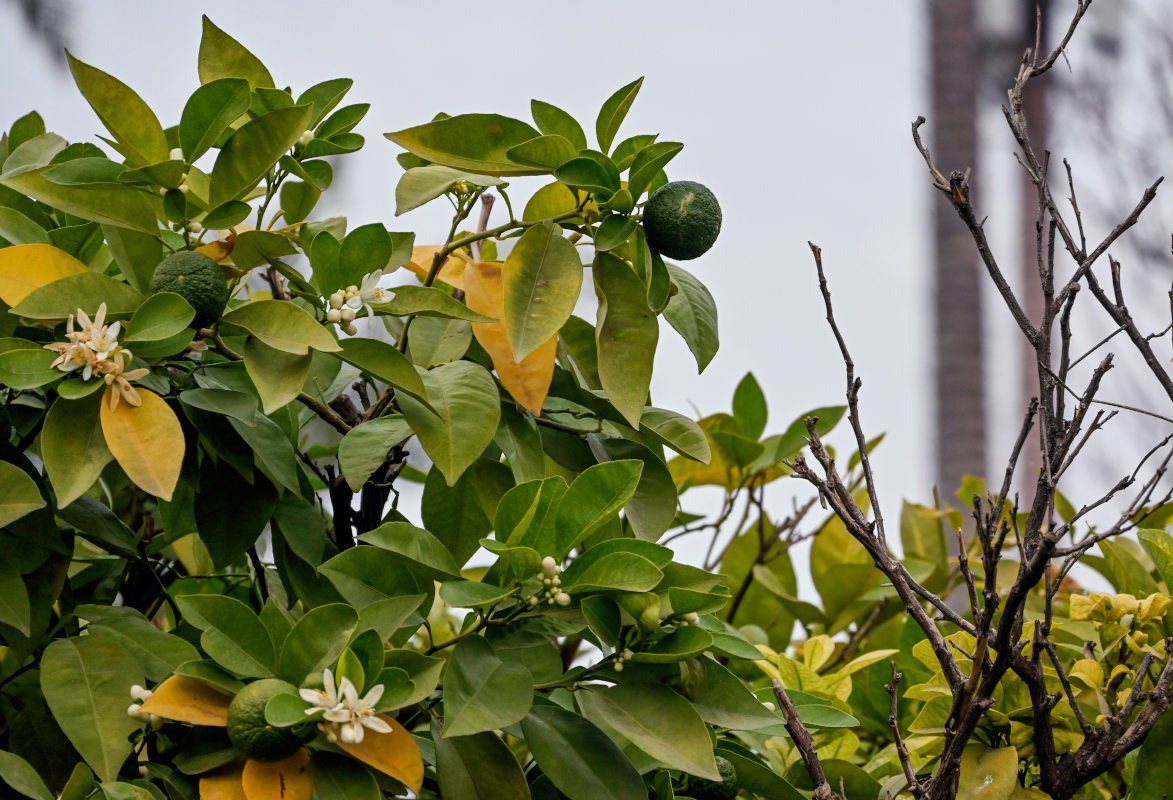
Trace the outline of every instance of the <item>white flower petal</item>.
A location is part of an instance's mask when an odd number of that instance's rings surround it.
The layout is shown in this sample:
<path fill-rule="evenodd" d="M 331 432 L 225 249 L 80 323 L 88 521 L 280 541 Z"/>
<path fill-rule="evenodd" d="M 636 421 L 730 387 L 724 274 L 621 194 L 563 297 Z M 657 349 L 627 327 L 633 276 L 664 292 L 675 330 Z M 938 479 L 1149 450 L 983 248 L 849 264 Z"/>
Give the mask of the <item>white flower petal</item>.
<path fill-rule="evenodd" d="M 362 719 L 360 724 L 373 731 L 379 733 L 388 733 L 392 731 L 391 726 L 384 720 L 376 716 L 370 716 Z"/>

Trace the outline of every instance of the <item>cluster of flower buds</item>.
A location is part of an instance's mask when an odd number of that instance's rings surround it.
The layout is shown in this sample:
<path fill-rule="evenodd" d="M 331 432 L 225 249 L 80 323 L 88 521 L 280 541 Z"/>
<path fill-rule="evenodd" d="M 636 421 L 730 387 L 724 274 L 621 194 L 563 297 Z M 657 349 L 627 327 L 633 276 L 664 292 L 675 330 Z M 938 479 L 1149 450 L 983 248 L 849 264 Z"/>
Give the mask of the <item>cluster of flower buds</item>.
<path fill-rule="evenodd" d="M 131 697 L 136 701 L 129 706 L 127 710 L 128 716 L 145 723 L 149 723 L 152 728 L 156 730 L 160 728 L 163 722 L 162 718 L 154 714 L 146 713 L 141 710 L 141 703 L 146 702 L 154 692 L 136 684 L 131 687 L 130 692 Z"/>
<path fill-rule="evenodd" d="M 348 335 L 354 335 L 358 332 L 354 322 L 358 309 L 365 308 L 369 316 L 373 318 L 372 304 L 389 302 L 392 297 L 392 291 L 377 285 L 384 273 L 381 269 L 364 275 L 359 286 L 351 285 L 335 292 L 328 299 L 327 322 L 339 324 Z"/>
<path fill-rule="evenodd" d="M 568 606 L 571 601 L 571 596 L 560 589 L 561 582 L 560 575 L 562 568 L 553 557 L 547 556 L 542 560 L 541 569 L 535 576 L 542 582 L 543 588 L 542 593 L 531 596 L 527 601 L 530 607 L 534 607 L 538 605 L 544 600 L 550 605 Z"/>
<path fill-rule="evenodd" d="M 613 665 L 614 672 L 623 672 L 625 662 L 630 661 L 634 656 L 634 652 L 628 648 L 624 648 L 623 650 L 617 653 L 616 660 Z"/>
<path fill-rule="evenodd" d="M 694 626 L 699 624 L 699 615 L 695 612 L 691 612 L 679 616 L 677 619 L 676 624 L 680 626 L 694 625 Z"/>
<path fill-rule="evenodd" d="M 48 344 L 43 347 L 58 353 L 58 358 L 50 365 L 66 373 L 80 369 L 84 381 L 96 375 L 101 376 L 106 384 L 112 388 L 109 401 L 112 410 L 122 401 L 137 408 L 142 403 L 137 391 L 129 382 L 147 376 L 150 370 L 143 368 L 127 371 L 133 357 L 131 352 L 118 344 L 117 338 L 121 329 L 121 322 L 105 325 L 106 304 L 102 302 L 93 320 L 79 307 L 76 320 L 82 329 L 75 330 L 73 314 L 68 319 L 66 333 L 68 341 Z"/>

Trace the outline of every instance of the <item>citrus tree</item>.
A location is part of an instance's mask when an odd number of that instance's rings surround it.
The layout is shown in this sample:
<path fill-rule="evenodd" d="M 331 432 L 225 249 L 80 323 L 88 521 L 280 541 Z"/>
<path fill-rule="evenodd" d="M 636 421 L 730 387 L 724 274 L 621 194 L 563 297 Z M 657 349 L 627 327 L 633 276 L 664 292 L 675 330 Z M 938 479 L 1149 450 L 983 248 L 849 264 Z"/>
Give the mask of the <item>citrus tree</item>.
<path fill-rule="evenodd" d="M 818 274 L 848 371 L 848 399 L 773 427 L 763 392 L 750 374 L 734 390 L 730 411 L 698 420 L 651 404 L 649 389 L 662 317 L 705 369 L 718 348 L 716 305 L 701 281 L 674 261 L 702 258 L 720 232 L 721 208 L 708 188 L 667 174 L 682 143 L 619 133 L 642 82 L 627 84 L 603 102 L 591 133 L 558 106 L 534 99 L 531 122 L 486 113 L 446 114 L 386 136 L 401 149 L 396 214 L 430 203 L 451 204 L 450 228 L 433 238 L 314 213 L 339 159 L 365 145 L 355 130 L 369 106 L 347 101 L 349 79 L 282 89 L 253 53 L 205 18 L 196 89 L 168 128 L 125 82 L 70 57 L 74 81 L 107 130 L 100 144 L 64 142 L 34 112 L 15 121 L 0 142 L 0 796 L 39 800 L 235 798 L 569 798 L 573 800 L 996 797 L 1154 797 L 1173 780 L 1166 737 L 1148 737 L 1173 697 L 1165 637 L 1173 557 L 1162 463 L 1117 520 L 1088 525 L 1099 498 L 1075 506 L 1058 492 L 1058 471 L 1040 476 L 1032 511 L 1020 515 L 1008 492 L 1022 440 L 999 487 L 971 478 L 953 504 L 903 505 L 897 546 L 886 539 L 863 430 L 852 363 L 835 321 L 817 247 Z M 1040 405 L 1053 464 L 1075 457 L 1099 377 L 1073 410 L 1045 379 Z M 962 174 L 942 176 L 923 152 L 935 178 L 984 247 Z M 817 604 L 799 598 L 791 548 L 808 541 Z M 1101 570 L 1115 591 L 1087 594 L 1066 575 L 1078 560 Z M 787 476 L 798 490 L 788 512 L 767 510 L 763 487 Z M 1077 287 L 1128 221 L 1088 255 L 1073 236 Z M 708 543 L 701 564 L 681 562 L 671 546 L 684 536 Z M 695 514 L 690 488 L 719 487 L 720 509 Z M 843 466 L 824 439 L 845 418 L 850 426 Z M 403 481 L 423 487 L 419 509 L 398 508 Z M 1024 327 L 1042 351 L 1054 317 Z M 514 198 L 511 179 L 541 177 L 536 192 Z"/>

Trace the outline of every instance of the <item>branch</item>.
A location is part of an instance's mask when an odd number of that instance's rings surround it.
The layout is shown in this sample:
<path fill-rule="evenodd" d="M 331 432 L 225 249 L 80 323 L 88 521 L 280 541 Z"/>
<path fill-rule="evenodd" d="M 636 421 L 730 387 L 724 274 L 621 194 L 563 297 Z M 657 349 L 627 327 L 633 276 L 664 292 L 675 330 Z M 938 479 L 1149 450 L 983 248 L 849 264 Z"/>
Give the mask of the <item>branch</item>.
<path fill-rule="evenodd" d="M 839 800 L 839 796 L 833 791 L 827 780 L 810 733 L 802 722 L 792 702 L 786 693 L 780 681 L 774 680 L 772 685 L 774 694 L 786 718 L 785 726 L 790 735 L 795 746 L 799 751 L 814 786 L 814 800 Z"/>

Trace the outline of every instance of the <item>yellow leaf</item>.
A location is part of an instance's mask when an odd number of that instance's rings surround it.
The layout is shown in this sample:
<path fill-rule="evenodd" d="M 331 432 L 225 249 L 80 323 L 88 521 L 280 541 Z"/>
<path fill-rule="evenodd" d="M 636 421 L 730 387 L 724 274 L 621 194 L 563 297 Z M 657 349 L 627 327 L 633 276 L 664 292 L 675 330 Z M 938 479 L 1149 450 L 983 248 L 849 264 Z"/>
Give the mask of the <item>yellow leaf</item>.
<path fill-rule="evenodd" d="M 835 645 L 829 636 L 822 634 L 810 638 L 802 645 L 802 658 L 807 667 L 816 672 L 831 659 L 835 651 Z"/>
<path fill-rule="evenodd" d="M 411 735 L 395 720 L 385 715 L 377 715 L 391 726 L 391 732 L 384 734 L 367 731 L 360 743 L 350 744 L 339 741 L 338 746 L 348 754 L 390 776 L 417 792 L 422 784 L 424 768 L 419 749 Z"/>
<path fill-rule="evenodd" d="M 88 268 L 80 261 L 64 251 L 47 244 L 23 244 L 0 249 L 0 300 L 12 307 L 16 306 L 35 290 L 64 277 L 87 272 Z"/>
<path fill-rule="evenodd" d="M 175 414 L 160 396 L 144 388 L 137 388 L 142 405 L 136 408 L 123 401 L 111 410 L 108 397 L 113 388 L 106 389 L 101 408 L 101 423 L 107 446 L 127 475 L 140 489 L 170 502 L 181 471 L 185 448 L 185 442 L 181 426 Z"/>
<path fill-rule="evenodd" d="M 246 800 L 242 779 L 243 764 L 236 762 L 213 772 L 206 773 L 200 777 L 199 788 L 199 794 L 200 800 Z"/>
<path fill-rule="evenodd" d="M 175 721 L 207 726 L 225 727 L 227 723 L 227 710 L 232 698 L 199 681 L 185 676 L 172 675 L 156 688 L 150 698 L 142 704 L 142 711 Z"/>
<path fill-rule="evenodd" d="M 196 248 L 196 252 L 202 253 L 218 263 L 227 258 L 231 253 L 233 249 L 233 241 L 217 240 Z"/>
<path fill-rule="evenodd" d="M 973 798 L 990 798 L 990 800 L 1007 800 L 1017 785 L 1018 761 L 1017 749 L 1013 746 L 998 748 L 989 748 L 982 744 L 974 742 L 966 745 L 962 755 L 958 785 L 958 797 Z"/>
<path fill-rule="evenodd" d="M 492 262 L 469 263 L 464 272 L 465 300 L 469 308 L 479 313 L 495 318 L 494 322 L 472 323 L 473 335 L 490 356 L 501 383 L 515 400 L 535 415 L 539 416 L 552 380 L 557 348 L 557 334 L 520 361 L 515 361 L 514 352 L 508 340 L 504 319 L 504 294 L 501 263 Z"/>
<path fill-rule="evenodd" d="M 1099 691 L 1104 681 L 1104 673 L 1103 668 L 1097 661 L 1090 659 L 1080 659 L 1068 670 L 1069 680 L 1082 682 L 1087 688 Z"/>
<path fill-rule="evenodd" d="M 457 289 L 464 290 L 464 274 L 467 261 L 463 253 L 453 253 L 446 259 L 437 276 L 437 280 L 443 281 Z M 425 279 L 432 267 L 434 256 L 443 246 L 432 246 L 424 245 L 413 247 L 412 259 L 403 266 Z"/>
<path fill-rule="evenodd" d="M 313 785 L 310 769 L 310 760 L 307 751 L 299 748 L 291 757 L 275 762 L 246 761 L 242 777 L 244 796 L 249 800 L 311 800 L 313 796 Z"/>

